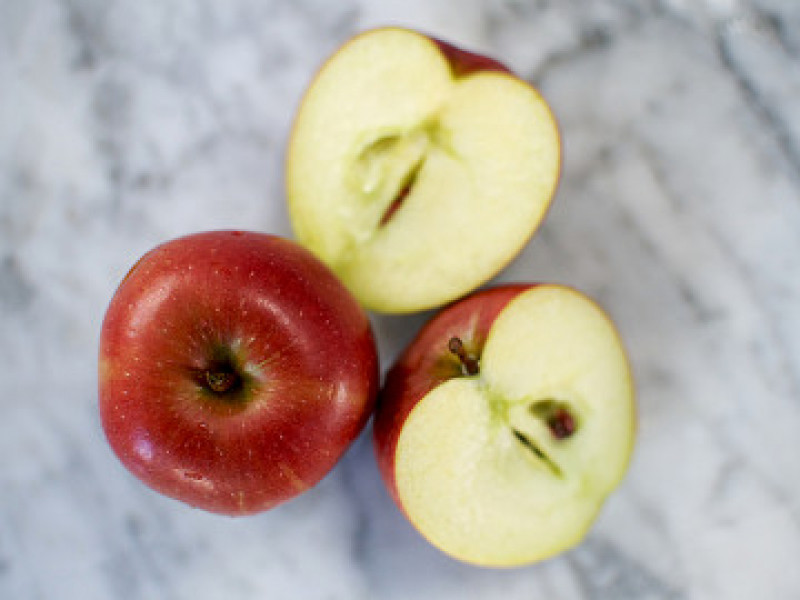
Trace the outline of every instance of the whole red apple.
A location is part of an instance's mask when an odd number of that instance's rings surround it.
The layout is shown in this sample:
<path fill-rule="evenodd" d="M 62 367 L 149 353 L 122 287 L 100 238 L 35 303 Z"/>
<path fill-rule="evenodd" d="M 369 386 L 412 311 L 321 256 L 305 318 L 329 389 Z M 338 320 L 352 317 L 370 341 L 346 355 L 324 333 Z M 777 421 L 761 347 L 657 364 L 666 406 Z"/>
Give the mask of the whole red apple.
<path fill-rule="evenodd" d="M 310 253 L 288 240 L 260 233 L 223 231 L 191 235 L 168 242 L 145 254 L 124 279 L 110 303 L 102 328 L 99 353 L 99 408 L 107 440 L 126 468 L 153 489 L 199 508 L 234 516 L 266 510 L 295 496 L 317 483 L 334 465 L 365 425 L 373 407 L 379 376 L 376 350 L 368 318 L 334 274 Z"/>
<path fill-rule="evenodd" d="M 444 309 L 425 326 L 389 372 L 378 403 L 374 426 L 375 447 L 380 470 L 393 498 L 420 533 L 441 550 L 461 560 L 487 566 L 511 566 L 541 560 L 574 546 L 582 539 L 609 493 L 619 484 L 628 464 L 634 437 L 634 400 L 630 370 L 622 343 L 611 321 L 595 303 L 573 289 L 557 285 L 508 285 L 476 293 Z"/>

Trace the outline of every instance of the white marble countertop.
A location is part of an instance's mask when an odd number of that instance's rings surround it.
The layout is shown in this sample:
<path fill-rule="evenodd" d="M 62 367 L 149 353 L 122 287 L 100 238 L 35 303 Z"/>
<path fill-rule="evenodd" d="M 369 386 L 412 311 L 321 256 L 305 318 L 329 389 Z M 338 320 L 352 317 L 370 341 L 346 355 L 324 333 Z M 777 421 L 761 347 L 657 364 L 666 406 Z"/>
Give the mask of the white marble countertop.
<path fill-rule="evenodd" d="M 4 0 L 0 6 L 0 534 L 0 598 L 7 599 L 440 599 L 739 599 L 798 600 L 800 594 L 800 4 L 792 0 L 487 1 L 248 0 L 156 3 L 127 0 Z M 382 488 L 366 431 L 338 467 L 315 489 L 274 511 L 238 521 L 206 514 L 150 492 L 124 470 L 105 444 L 96 409 L 96 347 L 103 311 L 120 278 L 140 254 L 165 239 L 196 230 L 238 227 L 290 235 L 281 186 L 283 152 L 294 108 L 309 78 L 328 53 L 358 29 L 390 23 L 415 27 L 498 57 L 539 87 L 559 117 L 565 146 L 562 185 L 544 227 L 500 280 L 548 280 L 569 283 L 598 298 L 615 318 L 631 351 L 639 392 L 639 438 L 631 470 L 583 545 L 561 557 L 523 569 L 496 571 L 460 565 L 429 547 L 403 519 Z M 374 319 L 384 361 L 390 360 L 423 320 L 419 317 Z"/>

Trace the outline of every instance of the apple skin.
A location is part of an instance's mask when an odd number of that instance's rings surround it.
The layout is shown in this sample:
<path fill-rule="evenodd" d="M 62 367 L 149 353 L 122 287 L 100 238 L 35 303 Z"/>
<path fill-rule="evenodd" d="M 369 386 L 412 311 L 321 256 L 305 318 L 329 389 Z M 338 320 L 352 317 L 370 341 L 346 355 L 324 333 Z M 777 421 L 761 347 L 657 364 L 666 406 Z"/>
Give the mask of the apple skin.
<path fill-rule="evenodd" d="M 221 231 L 191 235 L 168 242 L 145 254 L 123 280 L 110 303 L 102 326 L 99 351 L 99 411 L 107 440 L 123 464 L 145 484 L 166 495 L 205 510 L 234 516 L 256 513 L 275 506 L 310 488 L 326 475 L 363 428 L 372 411 L 379 384 L 377 352 L 368 318 L 356 301 L 325 265 L 294 242 L 261 233 Z M 229 389 L 209 387 L 209 373 L 228 372 L 237 382 Z"/>
<path fill-rule="evenodd" d="M 384 482 L 398 507 L 405 512 L 399 498 L 395 478 L 395 453 L 400 432 L 409 414 L 419 401 L 423 399 L 429 391 L 449 379 L 462 376 L 462 368 L 458 358 L 448 349 L 448 342 L 453 337 L 458 337 L 463 343 L 466 351 L 478 356 L 491 327 L 499 313 L 519 294 L 532 288 L 537 284 L 507 284 L 477 292 L 444 308 L 422 328 L 413 341 L 397 359 L 388 373 L 378 400 L 373 425 L 373 439 L 377 462 Z"/>
<path fill-rule="evenodd" d="M 434 37 L 429 38 L 436 44 L 449 63 L 455 77 L 463 77 L 471 73 L 482 71 L 496 71 L 505 73 L 516 76 L 507 66 L 496 60 L 487 56 L 471 52 Z"/>

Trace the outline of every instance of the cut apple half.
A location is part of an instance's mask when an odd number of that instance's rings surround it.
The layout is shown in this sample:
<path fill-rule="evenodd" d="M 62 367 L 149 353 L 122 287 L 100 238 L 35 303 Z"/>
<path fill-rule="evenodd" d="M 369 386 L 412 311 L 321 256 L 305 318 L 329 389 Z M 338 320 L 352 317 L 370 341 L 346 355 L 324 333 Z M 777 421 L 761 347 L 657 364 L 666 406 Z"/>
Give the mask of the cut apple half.
<path fill-rule="evenodd" d="M 463 295 L 492 277 L 519 252 L 542 220 L 556 188 L 560 166 L 560 145 L 556 122 L 547 104 L 535 89 L 493 61 L 454 48 L 413 31 L 387 27 L 367 32 L 352 39 L 330 58 L 307 91 L 295 120 L 287 157 L 287 192 L 290 216 L 298 240 L 330 266 L 364 305 L 376 311 L 399 313 L 436 307 Z"/>
<path fill-rule="evenodd" d="M 582 294 L 563 286 L 541 285 L 522 291 L 493 290 L 475 295 L 450 308 L 427 326 L 389 375 L 375 424 L 376 444 L 384 477 L 406 516 L 431 543 L 457 559 L 488 566 L 513 566 L 544 559 L 576 545 L 585 535 L 608 494 L 620 483 L 631 455 L 634 433 L 633 387 L 628 362 L 616 329 L 602 310 Z M 456 354 L 461 370 L 445 375 Z M 478 312 L 494 302 L 489 317 Z"/>

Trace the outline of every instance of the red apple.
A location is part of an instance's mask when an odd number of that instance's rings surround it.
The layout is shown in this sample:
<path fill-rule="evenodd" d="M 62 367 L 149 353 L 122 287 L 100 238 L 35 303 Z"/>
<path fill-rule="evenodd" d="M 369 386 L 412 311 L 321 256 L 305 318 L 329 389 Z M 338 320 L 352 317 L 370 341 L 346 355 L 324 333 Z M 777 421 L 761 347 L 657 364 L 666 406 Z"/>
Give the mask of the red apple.
<path fill-rule="evenodd" d="M 229 231 L 195 234 L 165 243 L 142 257 L 124 279 L 108 307 L 101 333 L 99 356 L 99 408 L 107 440 L 126 468 L 153 489 L 199 508 L 234 516 L 266 510 L 295 496 L 317 483 L 333 466 L 362 429 L 371 412 L 378 385 L 378 362 L 371 328 L 365 313 L 333 274 L 309 252 L 290 241 L 265 234 Z"/>
<path fill-rule="evenodd" d="M 508 285 L 479 292 L 444 309 L 424 327 L 389 372 L 379 401 L 374 424 L 374 438 L 379 468 L 391 494 L 413 525 L 434 545 L 460 560 L 488 566 L 512 566 L 544 559 L 577 544 L 585 534 L 608 494 L 619 484 L 628 464 L 634 437 L 633 387 L 627 358 L 613 324 L 599 307 L 577 291 L 558 285 Z"/>
<path fill-rule="evenodd" d="M 389 27 L 364 32 L 350 39 L 325 63 L 309 87 L 298 110 L 287 152 L 286 179 L 289 214 L 298 240 L 331 267 L 365 307 L 387 313 L 407 313 L 440 306 L 468 293 L 500 271 L 525 245 L 543 219 L 553 197 L 560 174 L 560 141 L 556 121 L 547 103 L 533 87 L 498 62 L 407 29 Z"/>

